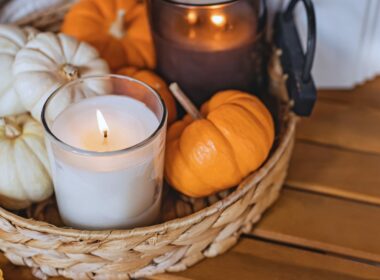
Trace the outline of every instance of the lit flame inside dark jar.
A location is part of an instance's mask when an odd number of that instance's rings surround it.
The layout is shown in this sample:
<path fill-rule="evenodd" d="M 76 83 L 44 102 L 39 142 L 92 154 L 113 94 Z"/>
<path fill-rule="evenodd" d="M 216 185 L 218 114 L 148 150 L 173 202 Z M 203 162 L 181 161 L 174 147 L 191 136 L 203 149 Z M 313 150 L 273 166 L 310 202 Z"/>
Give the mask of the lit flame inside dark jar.
<path fill-rule="evenodd" d="M 227 89 L 238 89 L 252 92 L 256 90 L 261 69 L 261 61 L 258 49 L 258 39 L 261 35 L 259 29 L 260 16 L 263 5 L 260 0 L 240 0 L 230 1 L 206 0 L 202 1 L 190 0 L 149 0 L 150 17 L 157 56 L 157 70 L 168 82 L 177 82 L 198 106 L 207 100 L 217 91 Z"/>

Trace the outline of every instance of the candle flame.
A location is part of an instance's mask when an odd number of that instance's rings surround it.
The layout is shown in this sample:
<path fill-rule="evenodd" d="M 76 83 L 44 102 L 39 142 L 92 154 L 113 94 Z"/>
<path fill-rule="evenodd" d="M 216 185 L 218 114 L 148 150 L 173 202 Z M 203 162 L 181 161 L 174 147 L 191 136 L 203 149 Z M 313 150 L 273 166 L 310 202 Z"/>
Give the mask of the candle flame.
<path fill-rule="evenodd" d="M 222 14 L 214 14 L 212 15 L 211 16 L 211 21 L 215 26 L 220 27 L 224 27 L 226 24 L 226 16 Z"/>
<path fill-rule="evenodd" d="M 189 11 L 186 16 L 186 18 L 188 22 L 188 23 L 193 25 L 197 23 L 198 19 L 198 16 L 196 12 L 194 11 Z"/>
<path fill-rule="evenodd" d="M 109 132 L 109 128 L 101 111 L 100 110 L 96 110 L 96 113 L 98 125 L 99 130 L 101 134 L 104 138 L 107 138 Z"/>

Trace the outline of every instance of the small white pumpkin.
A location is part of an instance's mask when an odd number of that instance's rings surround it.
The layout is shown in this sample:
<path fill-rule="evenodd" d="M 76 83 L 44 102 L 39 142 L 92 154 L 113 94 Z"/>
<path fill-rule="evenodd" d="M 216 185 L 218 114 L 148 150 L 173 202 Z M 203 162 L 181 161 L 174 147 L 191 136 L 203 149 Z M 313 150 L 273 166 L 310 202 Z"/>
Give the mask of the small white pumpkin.
<path fill-rule="evenodd" d="M 11 0 L 4 5 L 0 11 L 0 23 L 10 23 L 15 22 L 37 12 L 42 12 L 50 8 L 56 7 L 62 4 L 70 2 L 70 0 Z"/>
<path fill-rule="evenodd" d="M 13 86 L 13 76 L 12 69 L 15 57 L 19 50 L 31 39 L 37 34 L 37 30 L 29 27 L 22 29 L 18 27 L 10 25 L 0 25 L 0 71 L 1 75 L 0 92 L 0 117 L 10 115 L 26 112 L 26 110 L 19 99 L 18 95 L 15 92 Z"/>
<path fill-rule="evenodd" d="M 22 114 L 17 116 L 7 117 L 0 119 L 0 204 L 6 208 L 15 209 L 21 209 L 27 207 L 32 203 L 41 201 L 49 197 L 53 192 L 52 182 L 50 176 L 48 157 L 44 143 L 44 133 L 42 125 L 31 117 L 29 114 Z"/>
<path fill-rule="evenodd" d="M 61 33 L 57 35 L 52 33 L 40 33 L 21 50 L 18 53 L 14 62 L 13 73 L 15 77 L 15 81 L 14 85 L 22 103 L 35 119 L 40 120 L 42 108 L 47 99 L 53 91 L 63 84 L 76 79 L 87 76 L 109 74 L 109 69 L 108 64 L 104 60 L 100 58 L 96 49 L 84 42 L 80 42 L 70 36 Z M 88 96 L 107 93 L 104 87 L 97 85 L 92 88 L 92 91 L 85 91 L 81 94 Z"/>

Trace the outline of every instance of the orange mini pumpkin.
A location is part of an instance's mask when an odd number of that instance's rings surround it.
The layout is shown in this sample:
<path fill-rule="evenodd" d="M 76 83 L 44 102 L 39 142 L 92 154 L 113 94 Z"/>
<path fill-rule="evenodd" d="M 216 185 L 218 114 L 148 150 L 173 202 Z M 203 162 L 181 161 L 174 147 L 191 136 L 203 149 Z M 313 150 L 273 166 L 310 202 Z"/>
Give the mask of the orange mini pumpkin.
<path fill-rule="evenodd" d="M 203 105 L 201 112 L 204 118 L 195 120 L 188 116 L 172 125 L 169 129 L 167 139 L 165 173 L 168 183 L 181 192 L 192 197 L 200 197 L 209 195 L 236 185 L 246 176 L 261 166 L 268 156 L 274 140 L 274 124 L 270 113 L 258 98 L 249 94 L 233 90 L 229 90 L 218 93 L 208 102 Z"/>
<path fill-rule="evenodd" d="M 155 60 L 154 49 L 149 26 L 146 6 L 144 1 L 134 0 L 80 0 L 78 3 L 74 4 L 65 17 L 62 27 L 62 32 L 73 36 L 80 40 L 87 42 L 94 46 L 100 53 L 103 58 L 107 61 L 112 69 L 116 69 L 125 65 L 135 66 L 141 68 L 154 68 L 155 64 Z"/>
<path fill-rule="evenodd" d="M 151 87 L 158 92 L 164 101 L 166 106 L 168 110 L 168 123 L 170 124 L 176 120 L 177 113 L 175 101 L 165 81 L 152 71 L 148 70 L 140 70 L 134 67 L 126 67 L 119 70 L 117 74 L 129 76 L 145 83 Z"/>

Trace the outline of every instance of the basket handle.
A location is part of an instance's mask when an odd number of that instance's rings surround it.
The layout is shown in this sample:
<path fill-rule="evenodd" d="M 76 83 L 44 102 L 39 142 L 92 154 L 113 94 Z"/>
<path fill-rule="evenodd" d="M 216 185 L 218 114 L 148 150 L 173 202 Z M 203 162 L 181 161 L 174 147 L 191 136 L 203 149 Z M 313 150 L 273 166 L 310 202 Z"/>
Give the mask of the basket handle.
<path fill-rule="evenodd" d="M 315 55 L 316 43 L 316 21 L 314 7 L 311 0 L 291 0 L 285 12 L 280 12 L 276 14 L 274 39 L 276 46 L 282 50 L 281 62 L 285 73 L 288 75 L 287 86 L 290 98 L 294 104 L 293 109 L 296 114 L 303 116 L 309 116 L 311 113 L 317 98 L 317 93 L 311 73 L 312 68 Z M 307 38 L 307 46 L 306 53 L 303 52 L 301 41 L 296 27 L 293 14 L 295 7 L 300 1 L 303 2 L 307 16 L 308 33 Z"/>
<path fill-rule="evenodd" d="M 257 28 L 257 32 L 259 33 L 263 32 L 267 24 L 268 14 L 268 9 L 267 5 L 266 0 L 260 0 L 260 6 L 261 10 L 260 12 L 258 24 Z"/>
<path fill-rule="evenodd" d="M 308 82 L 311 78 L 311 72 L 315 55 L 316 43 L 316 26 L 315 11 L 311 0 L 302 0 L 303 3 L 304 4 L 307 16 L 308 31 L 307 42 L 307 49 L 305 55 L 305 62 L 303 72 L 303 81 Z M 288 6 L 287 10 L 285 12 L 284 17 L 286 21 L 293 20 L 293 12 L 297 3 L 301 0 L 292 0 Z"/>

